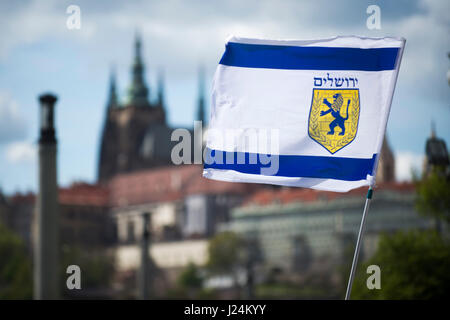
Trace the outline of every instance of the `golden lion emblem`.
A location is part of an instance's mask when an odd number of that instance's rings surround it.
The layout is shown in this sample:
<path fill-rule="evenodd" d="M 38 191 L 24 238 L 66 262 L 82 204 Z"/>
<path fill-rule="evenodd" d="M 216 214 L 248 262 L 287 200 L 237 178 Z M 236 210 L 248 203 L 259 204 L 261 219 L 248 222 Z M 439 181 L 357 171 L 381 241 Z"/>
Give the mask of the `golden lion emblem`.
<path fill-rule="evenodd" d="M 308 132 L 310 137 L 331 153 L 333 154 L 346 146 L 352 142 L 356 136 L 359 119 L 360 108 L 359 101 L 359 89 L 313 89 L 313 96 L 309 119 Z M 346 108 L 341 108 L 346 104 Z"/>

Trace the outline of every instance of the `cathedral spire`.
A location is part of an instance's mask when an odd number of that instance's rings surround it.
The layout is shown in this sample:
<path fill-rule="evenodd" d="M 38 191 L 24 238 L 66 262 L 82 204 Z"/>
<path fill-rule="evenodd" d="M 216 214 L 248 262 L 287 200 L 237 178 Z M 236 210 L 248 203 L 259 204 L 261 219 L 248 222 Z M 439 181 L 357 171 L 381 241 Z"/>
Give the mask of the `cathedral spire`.
<path fill-rule="evenodd" d="M 436 136 L 436 132 L 435 123 L 433 119 L 431 122 L 431 138 L 435 138 Z"/>
<path fill-rule="evenodd" d="M 110 77 L 110 81 L 107 106 L 109 108 L 114 108 L 119 107 L 117 98 L 116 87 L 116 75 L 115 68 L 113 67 L 111 68 Z"/>
<path fill-rule="evenodd" d="M 144 78 L 144 65 L 142 61 L 141 50 L 141 42 L 140 35 L 136 32 L 135 41 L 135 54 L 133 63 L 132 68 L 132 83 L 129 89 L 128 94 L 128 104 L 136 106 L 148 106 L 148 95 L 149 91 L 145 83 Z"/>
<path fill-rule="evenodd" d="M 158 88 L 157 99 L 157 103 L 162 107 L 164 107 L 164 72 L 161 68 L 158 73 Z"/>
<path fill-rule="evenodd" d="M 202 125 L 205 126 L 205 107 L 204 86 L 204 68 L 200 66 L 199 71 L 199 87 L 198 100 L 198 104 L 197 115 L 196 120 L 201 121 L 202 121 Z"/>

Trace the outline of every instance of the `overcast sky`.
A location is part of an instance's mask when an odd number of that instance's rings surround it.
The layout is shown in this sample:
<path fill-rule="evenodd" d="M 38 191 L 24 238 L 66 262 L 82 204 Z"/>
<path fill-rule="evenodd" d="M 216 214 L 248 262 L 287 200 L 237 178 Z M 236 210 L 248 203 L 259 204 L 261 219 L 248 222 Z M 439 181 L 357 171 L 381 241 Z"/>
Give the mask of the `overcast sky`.
<path fill-rule="evenodd" d="M 169 1 L 28 1 L 1 1 L 0 7 L 0 186 L 6 194 L 18 191 L 36 190 L 37 182 L 36 142 L 38 131 L 38 112 L 37 95 L 45 91 L 55 92 L 59 97 L 56 116 L 59 144 L 58 164 L 60 185 L 67 185 L 76 180 L 95 182 L 99 141 L 104 118 L 110 66 L 116 65 L 120 98 L 124 98 L 130 79 L 134 30 L 140 30 L 143 41 L 143 55 L 146 66 L 146 78 L 153 98 L 156 92 L 156 75 L 159 68 L 164 69 L 169 122 L 173 126 L 192 126 L 197 98 L 197 71 L 200 64 L 205 65 L 208 85 L 211 81 L 216 66 L 223 52 L 225 39 L 231 34 L 248 37 L 303 39 L 324 38 L 337 35 L 388 36 L 404 36 L 407 41 L 388 126 L 388 136 L 397 158 L 397 175 L 400 180 L 408 179 L 412 167 L 420 168 L 425 140 L 429 136 L 431 121 L 435 120 L 438 135 L 450 143 L 450 91 L 446 75 L 450 64 L 447 54 L 450 50 L 450 0 L 384 1 L 288 1 L 273 0 Z M 70 30 L 66 28 L 67 6 L 75 4 L 81 8 L 81 30 Z M 381 7 L 381 30 L 368 30 L 366 7 L 375 3 Z"/>

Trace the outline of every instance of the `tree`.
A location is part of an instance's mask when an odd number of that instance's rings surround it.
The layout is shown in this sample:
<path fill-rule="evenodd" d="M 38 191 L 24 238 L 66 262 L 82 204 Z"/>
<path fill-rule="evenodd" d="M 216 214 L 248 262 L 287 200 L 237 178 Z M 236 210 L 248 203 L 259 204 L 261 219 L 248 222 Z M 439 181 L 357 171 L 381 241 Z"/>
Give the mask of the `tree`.
<path fill-rule="evenodd" d="M 410 231 L 408 232 L 398 232 L 393 235 L 382 235 L 375 255 L 363 266 L 359 270 L 352 293 L 352 299 L 444 299 L 450 291 L 450 245 L 436 231 Z M 378 265 L 381 270 L 381 289 L 369 290 L 366 285 L 366 281 L 369 276 L 366 272 L 368 265 Z"/>
<path fill-rule="evenodd" d="M 31 260 L 27 253 L 26 248 L 21 238 L 6 228 L 4 225 L 0 224 L 0 299 L 32 299 L 32 283 L 33 285 Z"/>
<path fill-rule="evenodd" d="M 186 266 L 185 266 L 179 275 L 176 282 L 176 286 L 170 288 L 167 294 L 166 298 L 173 299 L 216 299 L 218 298 L 213 290 L 208 288 L 203 288 L 203 276 L 202 271 L 199 267 L 192 263 L 190 263 Z"/>
<path fill-rule="evenodd" d="M 450 179 L 441 169 L 435 168 L 430 175 L 423 177 L 421 181 L 416 182 L 416 189 L 417 193 L 416 206 L 417 210 L 423 214 L 436 218 L 438 220 L 443 220 L 448 223 L 450 223 Z"/>
<path fill-rule="evenodd" d="M 246 248 L 245 241 L 236 234 L 230 231 L 226 231 L 218 234 L 209 241 L 208 252 L 209 259 L 207 263 L 207 268 L 211 274 L 228 274 L 233 278 L 234 288 L 238 297 L 240 294 L 240 287 L 238 279 L 238 274 L 239 268 L 244 268 L 246 260 Z"/>
<path fill-rule="evenodd" d="M 214 273 L 232 273 L 236 267 L 243 264 L 243 240 L 236 235 L 234 232 L 226 232 L 220 233 L 210 240 L 208 250 L 209 259 L 207 265 L 208 269 Z"/>
<path fill-rule="evenodd" d="M 181 273 L 178 278 L 178 285 L 183 288 L 192 289 L 201 289 L 203 280 L 199 273 L 198 269 L 193 263 L 189 263 Z"/>

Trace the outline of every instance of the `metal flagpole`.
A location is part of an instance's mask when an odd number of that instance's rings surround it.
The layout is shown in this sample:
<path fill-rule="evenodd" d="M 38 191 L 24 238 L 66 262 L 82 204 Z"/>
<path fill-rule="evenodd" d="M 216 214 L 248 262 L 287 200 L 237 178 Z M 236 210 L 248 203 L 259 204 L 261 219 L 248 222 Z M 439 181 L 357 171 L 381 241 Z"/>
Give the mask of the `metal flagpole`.
<path fill-rule="evenodd" d="M 372 200 L 373 190 L 371 186 L 370 185 L 367 195 L 364 209 L 360 225 L 357 241 L 355 250 L 350 274 L 347 287 L 346 293 L 345 300 L 349 300 L 350 298 L 353 283 L 357 264 L 358 259 L 360 251 L 362 239 L 362 236 L 364 231 L 366 216 L 369 209 L 371 198 Z"/>
<path fill-rule="evenodd" d="M 150 225 L 149 227 L 150 219 L 150 214 L 146 212 L 143 215 L 143 232 L 141 242 L 141 262 L 139 278 L 139 295 L 140 299 L 145 300 L 149 299 L 150 276 L 149 265 L 149 252 L 150 230 Z"/>

